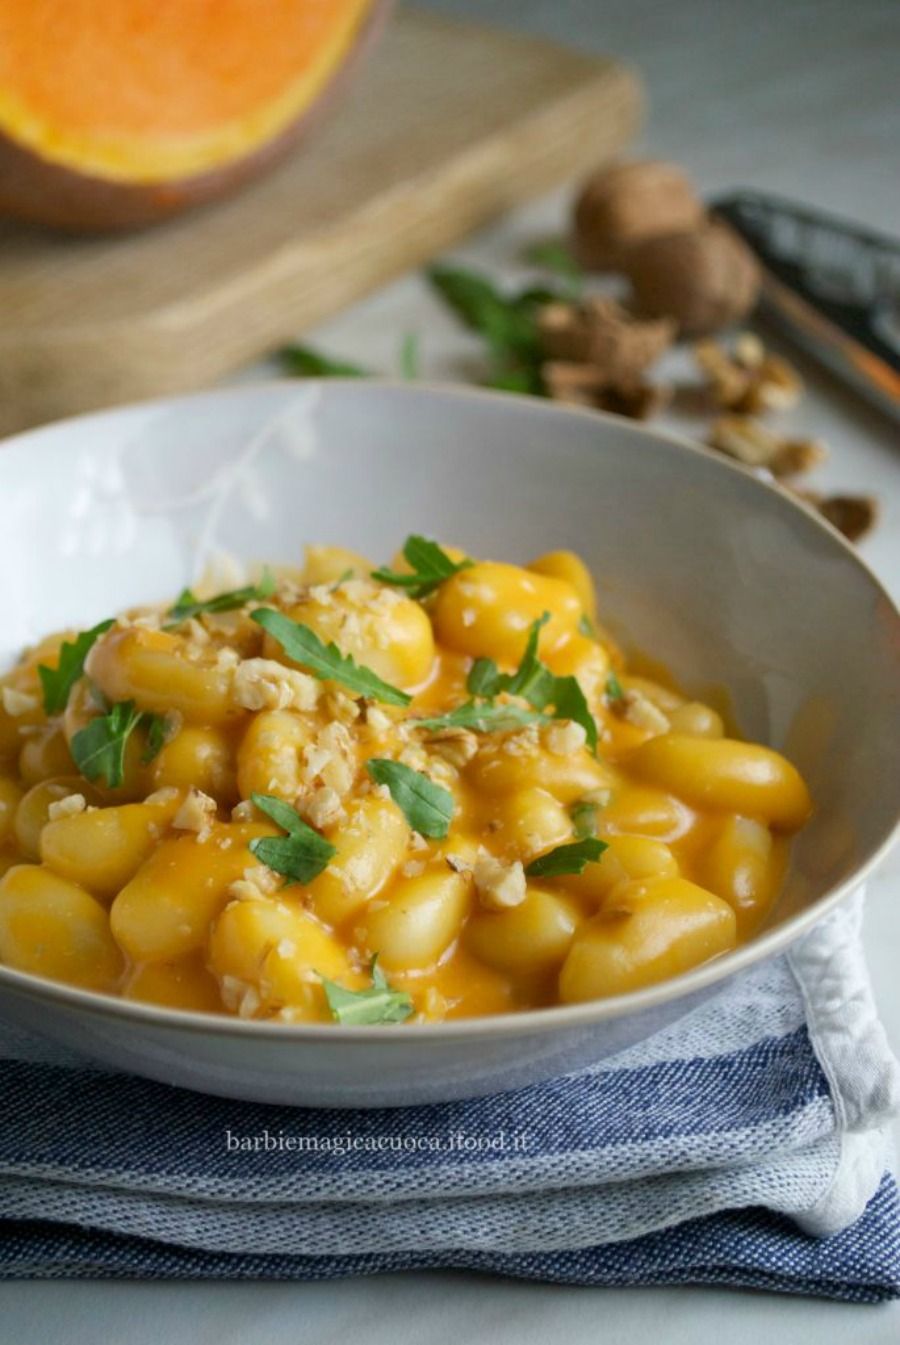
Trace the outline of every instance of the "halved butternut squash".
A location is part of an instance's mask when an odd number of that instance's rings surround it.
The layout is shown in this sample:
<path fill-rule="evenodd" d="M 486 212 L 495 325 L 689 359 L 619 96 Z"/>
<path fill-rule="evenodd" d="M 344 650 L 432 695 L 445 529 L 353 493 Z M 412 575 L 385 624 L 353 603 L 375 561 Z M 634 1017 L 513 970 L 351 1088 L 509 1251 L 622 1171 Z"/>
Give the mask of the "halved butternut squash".
<path fill-rule="evenodd" d="M 75 230 L 104 230 L 143 225 L 224 194 L 275 161 L 308 125 L 390 5 L 390 0 L 130 0 L 0 0 L 0 210 L 23 219 Z"/>

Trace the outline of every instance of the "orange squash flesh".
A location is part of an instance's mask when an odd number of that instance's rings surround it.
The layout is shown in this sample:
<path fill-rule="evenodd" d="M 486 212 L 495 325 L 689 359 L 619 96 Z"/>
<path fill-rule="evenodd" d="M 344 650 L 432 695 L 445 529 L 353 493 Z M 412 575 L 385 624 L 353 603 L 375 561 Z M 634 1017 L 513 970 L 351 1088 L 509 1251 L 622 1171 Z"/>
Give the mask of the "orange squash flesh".
<path fill-rule="evenodd" d="M 388 7 L 382 0 L 105 0 L 0 0 L 0 209 L 22 218 L 73 228 L 109 228 L 145 223 L 226 191 L 273 160 L 291 142 Z"/>

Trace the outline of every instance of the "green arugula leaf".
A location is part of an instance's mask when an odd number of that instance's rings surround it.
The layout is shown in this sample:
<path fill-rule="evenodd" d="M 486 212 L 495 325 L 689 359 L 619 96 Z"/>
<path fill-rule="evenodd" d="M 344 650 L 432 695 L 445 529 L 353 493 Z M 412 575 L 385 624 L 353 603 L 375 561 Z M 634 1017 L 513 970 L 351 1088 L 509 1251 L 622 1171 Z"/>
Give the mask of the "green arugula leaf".
<path fill-rule="evenodd" d="M 547 286 L 531 286 L 513 295 L 505 295 L 484 275 L 458 267 L 437 266 L 427 272 L 432 285 L 467 326 L 484 337 L 492 354 L 492 364 L 485 382 L 488 387 L 506 391 L 545 396 L 547 391 L 541 371 L 543 357 L 537 319 L 540 308 L 568 296 Z"/>
<path fill-rule="evenodd" d="M 308 627 L 294 621 L 272 608 L 259 608 L 250 613 L 251 618 L 271 634 L 290 658 L 320 680 L 333 680 L 362 696 L 393 705 L 406 706 L 413 699 L 409 695 L 385 682 L 370 669 L 356 663 L 352 656 L 344 656 L 333 641 L 327 645 Z"/>
<path fill-rule="evenodd" d="M 383 583 L 406 589 L 410 596 L 419 599 L 426 597 L 436 590 L 442 583 L 463 569 L 470 568 L 474 562 L 467 558 L 460 562 L 454 562 L 436 542 L 419 535 L 410 535 L 404 544 L 403 554 L 411 568 L 411 573 L 402 573 L 383 568 L 373 571 L 372 577 Z"/>
<path fill-rule="evenodd" d="M 580 874 L 588 863 L 597 861 L 608 847 L 606 843 L 594 837 L 586 837 L 578 841 L 560 846 L 530 862 L 525 871 L 528 877 L 553 877 L 574 874 Z"/>
<path fill-rule="evenodd" d="M 502 692 L 522 697 L 536 710 L 545 711 L 549 705 L 553 707 L 553 718 L 574 720 L 584 727 L 591 751 L 596 751 L 598 738 L 597 727 L 579 683 L 574 676 L 555 676 L 538 658 L 539 629 L 549 620 L 549 614 L 545 613 L 530 626 L 525 650 L 517 670 L 511 674 L 500 673 L 492 659 L 477 659 L 473 665 L 467 679 L 467 690 L 473 695 L 492 700 Z"/>
<path fill-rule="evenodd" d="M 409 332 L 404 335 L 400 349 L 400 372 L 402 377 L 407 380 L 416 380 L 420 374 L 419 340 L 417 333 Z"/>
<path fill-rule="evenodd" d="M 501 674 L 493 659 L 481 658 L 475 660 L 467 678 L 467 690 L 474 695 L 492 699 L 502 692 L 522 696 L 540 710 L 549 701 L 552 690 L 553 675 L 541 663 L 537 655 L 540 628 L 549 620 L 549 613 L 545 613 L 530 626 L 525 650 L 515 674 Z"/>
<path fill-rule="evenodd" d="M 624 691 L 615 672 L 611 670 L 606 680 L 605 689 L 606 696 L 610 701 L 624 699 Z"/>
<path fill-rule="evenodd" d="M 288 834 L 283 837 L 264 837 L 252 839 L 249 849 L 264 865 L 289 879 L 289 883 L 307 884 L 323 870 L 337 852 L 335 846 L 301 819 L 292 806 L 274 796 L 252 793 L 251 802 Z"/>
<path fill-rule="evenodd" d="M 56 669 L 42 664 L 37 666 L 43 693 L 44 709 L 48 715 L 58 714 L 65 710 L 72 687 L 82 677 L 87 656 L 97 639 L 115 623 L 112 618 L 101 622 L 92 628 L 78 634 L 73 642 L 65 641 L 61 644 Z"/>
<path fill-rule="evenodd" d="M 588 746 L 592 752 L 596 752 L 598 737 L 597 725 L 591 713 L 582 689 L 575 675 L 554 678 L 552 700 L 555 718 L 571 720 L 580 724 L 585 729 Z"/>
<path fill-rule="evenodd" d="M 538 353 L 539 345 L 535 311 L 538 305 L 531 296 L 506 297 L 484 275 L 460 268 L 437 266 L 430 269 L 428 276 L 433 286 L 467 326 L 482 335 L 495 352 L 501 354 L 533 357 Z"/>
<path fill-rule="evenodd" d="M 351 363 L 330 357 L 307 346 L 293 344 L 280 349 L 278 356 L 285 372 L 293 376 L 306 377 L 370 377 L 370 371 Z"/>
<path fill-rule="evenodd" d="M 539 364 L 502 365 L 495 367 L 484 381 L 484 386 L 496 390 L 536 396 L 546 396 L 546 388 Z"/>
<path fill-rule="evenodd" d="M 571 252 L 561 239 L 549 239 L 536 243 L 526 250 L 525 260 L 535 266 L 554 273 L 566 282 L 566 290 L 569 297 L 578 298 L 584 281 L 584 272 Z"/>
<path fill-rule="evenodd" d="M 169 726 L 164 716 L 145 712 L 142 716 L 142 722 L 147 729 L 147 740 L 146 747 L 141 759 L 143 764 L 148 764 L 160 753 L 168 738 Z"/>
<path fill-rule="evenodd" d="M 469 701 L 440 716 L 407 721 L 414 727 L 436 732 L 448 728 L 467 728 L 478 733 L 497 731 L 501 732 L 525 726 L 532 723 L 549 723 L 548 717 L 536 711 L 510 704 L 479 704 Z"/>
<path fill-rule="evenodd" d="M 570 809 L 570 814 L 576 839 L 582 840 L 596 835 L 597 823 L 597 805 L 585 800 L 574 803 Z"/>
<path fill-rule="evenodd" d="M 268 567 L 264 567 L 262 578 L 258 584 L 220 593 L 209 600 L 198 600 L 190 588 L 185 588 L 167 614 L 172 619 L 167 625 L 167 629 L 202 614 L 215 614 L 237 609 L 252 601 L 262 601 L 271 597 L 276 591 L 276 579 Z"/>
<path fill-rule="evenodd" d="M 501 675 L 495 660 L 485 657 L 480 657 L 475 659 L 467 677 L 466 688 L 472 695 L 489 699 L 497 694 L 499 690 L 498 683 Z"/>
<path fill-rule="evenodd" d="M 123 783 L 125 753 L 128 740 L 144 719 L 143 713 L 137 710 L 132 700 L 115 704 L 106 715 L 95 718 L 85 727 L 74 734 L 70 744 L 71 754 L 81 773 L 89 780 L 94 781 L 103 777 L 108 788 L 115 789 Z"/>
<path fill-rule="evenodd" d="M 521 696 L 538 709 L 542 709 L 553 699 L 555 684 L 558 680 L 554 676 L 538 658 L 538 647 L 540 630 L 549 620 L 549 613 L 545 613 L 531 625 L 525 649 L 518 668 L 511 676 L 502 678 L 502 689 L 512 695 Z"/>
<path fill-rule="evenodd" d="M 427 775 L 401 763 L 387 758 L 372 758 L 367 763 L 368 774 L 378 784 L 386 785 L 394 801 L 405 815 L 412 829 L 427 837 L 441 838 L 446 837 L 454 811 L 453 795 L 432 781 Z"/>
<path fill-rule="evenodd" d="M 385 1024 L 405 1021 L 413 1012 L 413 1004 L 410 996 L 404 991 L 393 991 L 378 965 L 376 955 L 372 960 L 370 970 L 373 986 L 361 991 L 351 991 L 324 977 L 321 980 L 329 1007 L 335 1020 L 346 1025 L 368 1025 Z"/>

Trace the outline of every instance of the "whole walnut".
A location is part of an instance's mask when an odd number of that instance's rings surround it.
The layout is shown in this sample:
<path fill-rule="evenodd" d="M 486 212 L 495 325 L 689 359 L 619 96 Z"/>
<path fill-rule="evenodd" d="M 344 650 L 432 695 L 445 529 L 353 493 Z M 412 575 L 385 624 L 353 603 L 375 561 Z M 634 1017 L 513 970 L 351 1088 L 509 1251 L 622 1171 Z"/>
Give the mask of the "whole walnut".
<path fill-rule="evenodd" d="M 574 207 L 574 251 L 583 267 L 596 270 L 617 269 L 629 248 L 649 237 L 695 227 L 704 220 L 704 207 L 684 173 L 674 165 L 660 161 L 637 161 L 613 165 L 597 171 L 584 184 Z"/>
<path fill-rule="evenodd" d="M 622 266 L 631 282 L 639 311 L 648 316 L 670 318 L 677 322 L 681 336 L 698 336 L 712 333 L 747 316 L 757 303 L 760 286 L 760 271 L 756 258 L 744 242 L 724 224 L 709 223 L 697 229 L 674 232 L 647 240 L 631 249 Z"/>

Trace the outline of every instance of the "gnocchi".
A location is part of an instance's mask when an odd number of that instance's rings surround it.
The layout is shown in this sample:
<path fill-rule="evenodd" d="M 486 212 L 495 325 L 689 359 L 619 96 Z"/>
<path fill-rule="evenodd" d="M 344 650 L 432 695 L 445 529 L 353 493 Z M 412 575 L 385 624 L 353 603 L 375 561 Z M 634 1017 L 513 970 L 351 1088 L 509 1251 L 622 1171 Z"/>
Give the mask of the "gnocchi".
<path fill-rule="evenodd" d="M 245 587 L 134 610 L 84 632 L 51 635 L 0 678 L 0 961 L 19 971 L 176 1010 L 305 1023 L 427 1021 L 579 1002 L 636 991 L 720 956 L 757 931 L 778 899 L 791 837 L 812 813 L 811 797 L 797 769 L 776 750 L 733 738 L 717 709 L 676 689 L 657 665 L 630 666 L 602 624 L 594 582 L 584 562 L 570 551 L 548 551 L 524 566 L 469 558 L 463 550 L 413 536 L 384 570 L 346 547 L 309 545 L 303 565 L 276 567 Z"/>

